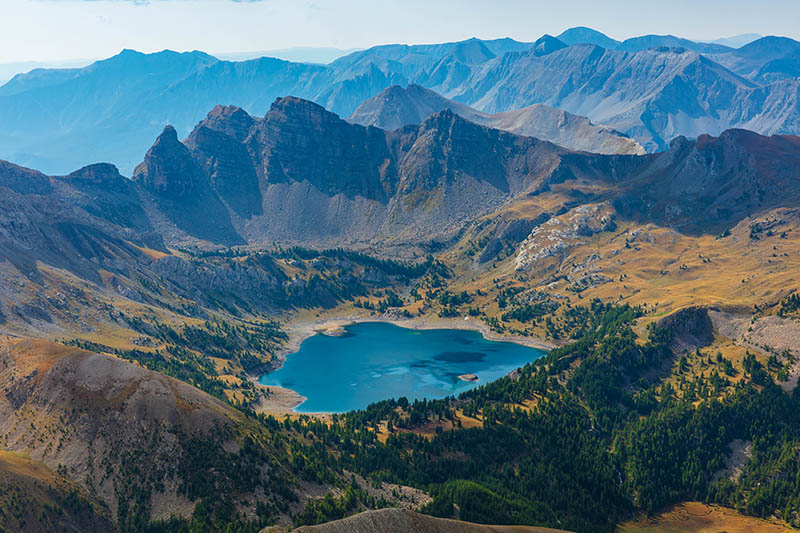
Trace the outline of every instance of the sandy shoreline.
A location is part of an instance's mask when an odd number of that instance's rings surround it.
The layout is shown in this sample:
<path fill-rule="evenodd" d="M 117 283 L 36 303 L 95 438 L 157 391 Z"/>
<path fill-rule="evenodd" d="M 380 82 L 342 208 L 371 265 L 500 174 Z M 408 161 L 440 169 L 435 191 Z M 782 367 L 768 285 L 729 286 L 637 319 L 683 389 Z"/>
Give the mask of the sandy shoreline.
<path fill-rule="evenodd" d="M 478 331 L 487 341 L 512 342 L 529 347 L 547 351 L 553 349 L 555 345 L 534 337 L 504 335 L 494 332 L 484 323 L 476 319 L 427 317 L 417 317 L 400 319 L 357 313 L 343 318 L 321 318 L 314 320 L 292 319 L 285 327 L 289 337 L 283 347 L 276 353 L 269 372 L 273 372 L 281 367 L 287 356 L 298 351 L 303 341 L 317 334 L 341 335 L 342 329 L 350 325 L 367 322 L 381 322 L 416 330 L 451 329 Z M 293 410 L 307 399 L 293 390 L 269 385 L 271 395 L 261 401 L 255 409 L 266 414 L 298 414 Z M 328 413 L 303 413 L 318 416 L 328 415 Z M 259 376 L 251 378 L 258 384 Z"/>

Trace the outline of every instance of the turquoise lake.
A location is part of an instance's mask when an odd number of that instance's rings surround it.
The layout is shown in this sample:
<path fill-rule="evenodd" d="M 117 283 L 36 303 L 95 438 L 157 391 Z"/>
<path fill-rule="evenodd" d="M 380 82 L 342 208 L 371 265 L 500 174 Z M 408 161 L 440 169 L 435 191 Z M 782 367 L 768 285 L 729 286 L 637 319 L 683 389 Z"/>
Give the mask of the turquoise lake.
<path fill-rule="evenodd" d="M 298 351 L 289 355 L 281 368 L 260 378 L 261 384 L 285 387 L 296 391 L 308 399 L 294 410 L 298 412 L 342 412 L 363 408 L 377 401 L 404 396 L 410 400 L 426 398 L 435 399 L 453 395 L 496 379 L 544 355 L 543 351 L 510 342 L 488 341 L 475 331 L 443 329 L 435 330 L 415 330 L 378 322 L 350 325 L 343 336 L 316 335 L 305 340 Z M 475 374 L 480 379 L 476 382 L 464 382 L 457 377 L 464 374 Z"/>

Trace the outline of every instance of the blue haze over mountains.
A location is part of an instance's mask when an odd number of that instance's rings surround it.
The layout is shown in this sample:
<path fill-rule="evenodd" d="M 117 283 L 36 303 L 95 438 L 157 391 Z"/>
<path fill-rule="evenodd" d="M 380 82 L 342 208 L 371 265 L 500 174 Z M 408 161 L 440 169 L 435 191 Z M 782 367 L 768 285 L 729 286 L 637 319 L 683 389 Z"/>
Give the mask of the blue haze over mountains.
<path fill-rule="evenodd" d="M 263 116 L 276 98 L 291 95 L 311 100 L 346 118 L 363 102 L 393 85 L 418 84 L 456 102 L 487 113 L 509 111 L 540 103 L 577 114 L 634 138 L 649 151 L 664 150 L 675 136 L 696 137 L 704 133 L 716 135 L 733 126 L 766 134 L 800 134 L 798 99 L 800 88 L 800 42 L 781 37 L 763 37 L 736 49 L 717 43 L 700 43 L 672 36 L 642 36 L 619 42 L 589 28 L 573 28 L 556 37 L 544 36 L 531 44 L 510 39 L 478 40 L 428 45 L 383 45 L 350 54 L 325 65 L 289 62 L 268 57 L 238 62 L 220 60 L 202 52 L 144 54 L 129 50 L 81 69 L 41 69 L 17 76 L 0 88 L 0 158 L 55 174 L 63 174 L 94 161 L 108 161 L 117 165 L 128 176 L 166 124 L 173 124 L 181 138 L 217 104 L 237 105 L 254 115 Z"/>

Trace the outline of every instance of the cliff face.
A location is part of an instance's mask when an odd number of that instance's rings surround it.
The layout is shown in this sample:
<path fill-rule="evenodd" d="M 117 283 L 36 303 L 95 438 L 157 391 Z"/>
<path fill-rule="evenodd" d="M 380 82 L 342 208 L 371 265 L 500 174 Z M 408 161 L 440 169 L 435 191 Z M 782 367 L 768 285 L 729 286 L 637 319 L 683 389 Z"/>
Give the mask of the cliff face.
<path fill-rule="evenodd" d="M 515 136 L 470 123 L 447 110 L 435 115 L 422 124 L 392 132 L 348 123 L 315 103 L 288 96 L 277 100 L 263 118 L 253 118 L 239 109 L 216 107 L 182 144 L 168 127 L 148 152 L 133 178 L 166 216 L 185 236 L 209 239 L 228 244 L 240 240 L 259 245 L 274 240 L 334 244 L 387 238 L 418 242 L 451 236 L 460 226 L 530 188 L 555 168 L 561 148 L 529 138 Z M 208 226 L 213 217 L 217 229 Z"/>
<path fill-rule="evenodd" d="M 176 130 L 171 126 L 166 126 L 161 134 L 153 145 L 148 151 L 143 162 L 135 168 L 133 179 L 139 182 L 146 188 L 163 197 L 173 200 L 178 200 L 188 197 L 197 191 L 201 180 L 201 172 L 186 146 L 178 140 Z"/>
<path fill-rule="evenodd" d="M 448 108 L 419 123 L 390 131 L 348 123 L 314 103 L 290 97 L 278 99 L 264 118 L 252 117 L 235 107 L 215 107 L 183 143 L 172 128 L 165 128 L 129 182 L 110 165 L 92 165 L 64 177 L 51 177 L 7 163 L 0 164 L 0 185 L 8 191 L 0 200 L 8 208 L 0 218 L 5 233 L 0 235 L 0 252 L 23 265 L 54 249 L 65 249 L 48 260 L 64 266 L 71 257 L 70 268 L 86 273 L 103 257 L 136 257 L 142 254 L 125 243 L 147 243 L 151 248 L 198 243 L 268 245 L 276 241 L 329 247 L 360 245 L 423 245 L 432 241 L 447 241 L 467 224 L 527 195 L 546 193 L 551 184 L 574 183 L 595 188 L 623 216 L 653 221 L 694 233 L 720 231 L 748 214 L 772 207 L 791 206 L 800 201 L 797 178 L 800 144 L 795 136 L 766 137 L 740 130 L 729 130 L 719 137 L 702 136 L 696 141 L 678 138 L 667 152 L 644 156 L 607 155 L 572 152 L 544 141 L 474 124 Z"/>

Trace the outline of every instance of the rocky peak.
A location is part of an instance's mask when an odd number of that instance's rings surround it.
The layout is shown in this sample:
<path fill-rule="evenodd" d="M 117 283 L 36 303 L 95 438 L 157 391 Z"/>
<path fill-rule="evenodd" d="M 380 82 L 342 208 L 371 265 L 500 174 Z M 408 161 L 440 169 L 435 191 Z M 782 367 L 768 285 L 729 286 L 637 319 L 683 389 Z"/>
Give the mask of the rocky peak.
<path fill-rule="evenodd" d="M 278 98 L 274 101 L 265 117 L 266 121 L 317 128 L 324 124 L 330 124 L 338 122 L 344 122 L 335 114 L 328 111 L 322 106 L 311 101 L 291 96 Z"/>
<path fill-rule="evenodd" d="M 47 176 L 37 171 L 22 167 L 4 160 L 0 160 L 0 187 L 6 187 L 20 194 L 46 194 L 52 191 L 52 187 Z"/>
<path fill-rule="evenodd" d="M 225 133 L 237 141 L 242 142 L 246 139 L 250 131 L 256 120 L 241 108 L 234 106 L 227 106 L 217 105 L 208 114 L 206 118 L 198 124 L 195 130 L 204 127 Z"/>
<path fill-rule="evenodd" d="M 270 182 L 300 182 L 306 180 L 328 196 L 342 193 L 384 200 L 389 190 L 393 173 L 388 163 L 390 159 L 385 131 L 348 123 L 316 103 L 293 97 L 284 97 L 276 100 L 263 120 L 259 122 L 246 142 L 260 175 Z"/>
<path fill-rule="evenodd" d="M 201 170 L 194 160 L 188 148 L 178 140 L 175 128 L 168 124 L 147 153 L 143 162 L 137 166 L 134 172 L 133 179 L 152 191 L 169 199 L 176 200 L 186 197 L 196 190 L 202 178 Z"/>
<path fill-rule="evenodd" d="M 556 38 L 549 35 L 545 34 L 534 42 L 533 46 L 531 48 L 535 56 L 543 56 L 567 47 L 565 43 Z"/>
<path fill-rule="evenodd" d="M 195 159 L 204 170 L 211 186 L 229 206 L 241 216 L 248 217 L 261 211 L 261 195 L 253 161 L 245 145 L 231 135 L 223 131 L 200 125 L 193 132 L 187 141 Z"/>
<path fill-rule="evenodd" d="M 77 179 L 99 184 L 115 181 L 120 179 L 124 179 L 120 174 L 118 169 L 115 165 L 107 163 L 96 163 L 84 167 L 78 170 L 73 172 L 66 177 L 69 179 Z"/>

